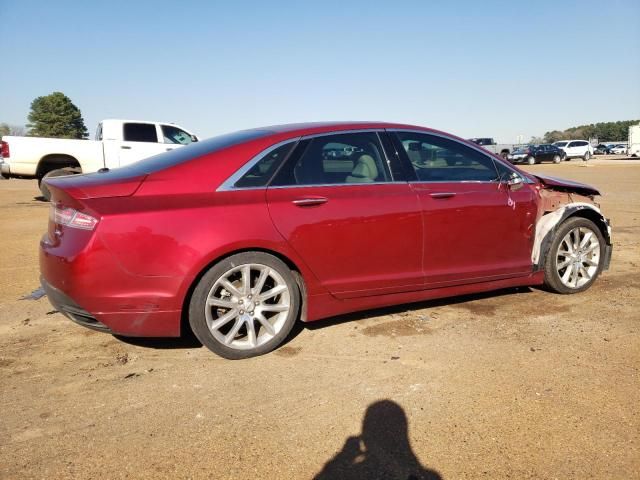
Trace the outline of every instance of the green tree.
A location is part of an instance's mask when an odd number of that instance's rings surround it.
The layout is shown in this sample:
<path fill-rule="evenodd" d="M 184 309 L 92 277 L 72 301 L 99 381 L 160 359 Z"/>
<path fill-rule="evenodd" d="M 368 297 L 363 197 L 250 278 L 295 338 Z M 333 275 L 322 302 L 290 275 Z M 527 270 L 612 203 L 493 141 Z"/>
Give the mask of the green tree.
<path fill-rule="evenodd" d="M 10 135 L 11 130 L 10 126 L 6 123 L 1 123 L 0 126 L 0 137 Z"/>
<path fill-rule="evenodd" d="M 31 111 L 28 116 L 29 123 L 28 126 L 30 136 L 35 136 L 59 138 L 69 138 L 78 139 L 87 138 L 88 134 L 85 124 L 80 111 L 67 96 L 60 92 L 55 92 L 46 96 L 37 97 L 31 104 Z"/>

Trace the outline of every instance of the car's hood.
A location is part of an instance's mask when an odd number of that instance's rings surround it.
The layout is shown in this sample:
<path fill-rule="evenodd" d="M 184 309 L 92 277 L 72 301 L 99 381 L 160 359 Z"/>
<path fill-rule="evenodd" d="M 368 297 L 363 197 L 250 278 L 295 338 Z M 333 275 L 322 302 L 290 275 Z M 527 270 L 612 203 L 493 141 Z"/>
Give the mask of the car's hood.
<path fill-rule="evenodd" d="M 581 183 L 549 176 L 535 174 L 534 176 L 542 182 L 546 186 L 550 188 L 565 191 L 574 192 L 580 194 L 589 196 L 592 195 L 601 195 L 597 189 L 589 185 Z"/>

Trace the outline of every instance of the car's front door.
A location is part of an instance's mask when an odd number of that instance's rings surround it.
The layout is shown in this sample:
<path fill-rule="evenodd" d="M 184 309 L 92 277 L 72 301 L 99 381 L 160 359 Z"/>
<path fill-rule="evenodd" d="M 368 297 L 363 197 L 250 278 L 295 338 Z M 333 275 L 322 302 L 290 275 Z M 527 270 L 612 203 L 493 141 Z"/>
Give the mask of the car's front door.
<path fill-rule="evenodd" d="M 395 136 L 396 148 L 415 174 L 410 184 L 419 196 L 424 219 L 424 266 L 427 287 L 435 287 L 525 275 L 531 271 L 531 252 L 537 207 L 534 193 L 528 184 L 522 184 L 519 189 L 512 189 L 499 179 L 516 172 L 476 149 L 445 136 L 409 131 L 390 132 Z"/>
<path fill-rule="evenodd" d="M 373 131 L 365 131 L 317 136 L 303 139 L 276 176 L 267 190 L 267 202 L 272 219 L 277 229 L 313 272 L 323 286 L 336 297 L 345 298 L 423 289 L 422 253 L 423 237 L 422 215 L 418 197 L 406 181 L 394 181 L 378 133 Z"/>

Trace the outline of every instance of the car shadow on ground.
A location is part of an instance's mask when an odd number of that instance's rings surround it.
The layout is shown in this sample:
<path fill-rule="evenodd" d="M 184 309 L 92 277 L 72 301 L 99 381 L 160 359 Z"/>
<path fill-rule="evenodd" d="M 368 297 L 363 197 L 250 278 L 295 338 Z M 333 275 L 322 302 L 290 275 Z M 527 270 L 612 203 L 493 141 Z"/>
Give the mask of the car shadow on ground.
<path fill-rule="evenodd" d="M 364 415 L 361 435 L 348 437 L 340 451 L 326 463 L 320 472 L 315 476 L 313 480 L 352 479 L 382 478 L 386 479 L 439 480 L 443 478 L 437 471 L 424 467 L 416 456 L 411 447 L 408 436 L 408 423 L 407 416 L 401 406 L 390 400 L 382 400 L 369 405 Z"/>
<path fill-rule="evenodd" d="M 309 323 L 295 322 L 291 332 L 279 347 L 288 344 L 305 330 L 316 330 L 344 323 L 368 318 L 401 313 L 409 313 L 419 310 L 463 303 L 484 299 L 532 292 L 534 288 L 526 287 L 516 287 L 494 291 L 432 300 L 408 304 L 403 304 L 351 313 Z M 162 349 L 188 349 L 199 348 L 203 346 L 186 325 L 189 325 L 183 319 L 183 335 L 177 338 L 137 337 L 130 337 L 113 335 L 119 340 L 129 344 L 145 348 Z"/>
<path fill-rule="evenodd" d="M 132 345 L 146 348 L 159 349 L 189 349 L 202 348 L 203 346 L 201 342 L 193 335 L 191 331 L 187 331 L 180 337 L 175 338 L 169 337 L 128 337 L 114 334 L 113 336 L 123 342 Z"/>
<path fill-rule="evenodd" d="M 404 313 L 411 313 L 420 310 L 445 306 L 450 306 L 483 299 L 500 297 L 510 295 L 529 293 L 534 292 L 534 287 L 512 287 L 508 288 L 492 291 L 424 301 L 407 304 L 402 304 L 361 311 L 328 318 L 315 321 L 309 323 L 297 322 L 294 326 L 291 333 L 282 345 L 287 343 L 292 340 L 304 330 L 315 330 L 353 321 L 362 320 L 373 317 Z"/>

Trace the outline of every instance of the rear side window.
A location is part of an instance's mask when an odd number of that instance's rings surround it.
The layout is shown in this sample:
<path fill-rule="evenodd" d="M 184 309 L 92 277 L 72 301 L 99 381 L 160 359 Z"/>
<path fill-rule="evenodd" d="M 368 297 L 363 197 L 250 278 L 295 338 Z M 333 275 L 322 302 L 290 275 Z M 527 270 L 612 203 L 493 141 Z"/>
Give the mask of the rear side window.
<path fill-rule="evenodd" d="M 377 133 L 372 132 L 336 134 L 314 137 L 308 142 L 303 152 L 281 170 L 273 184 L 278 186 L 301 185 L 361 184 L 385 182 L 390 181 L 390 176 L 382 148 Z"/>
<path fill-rule="evenodd" d="M 289 154 L 294 146 L 295 142 L 289 142 L 274 149 L 268 152 L 249 169 L 233 186 L 237 188 L 249 188 L 262 187 L 266 186 L 271 178 L 279 167 Z"/>
<path fill-rule="evenodd" d="M 446 138 L 428 134 L 412 132 L 396 132 L 397 138 L 401 144 L 416 175 L 418 181 L 432 182 L 491 181 L 497 181 L 498 175 L 493 159 L 474 149 L 455 141 Z"/>
<path fill-rule="evenodd" d="M 140 142 L 150 142 L 157 143 L 158 141 L 155 124 L 137 123 L 125 123 L 123 127 L 124 139 L 125 141 Z"/>

